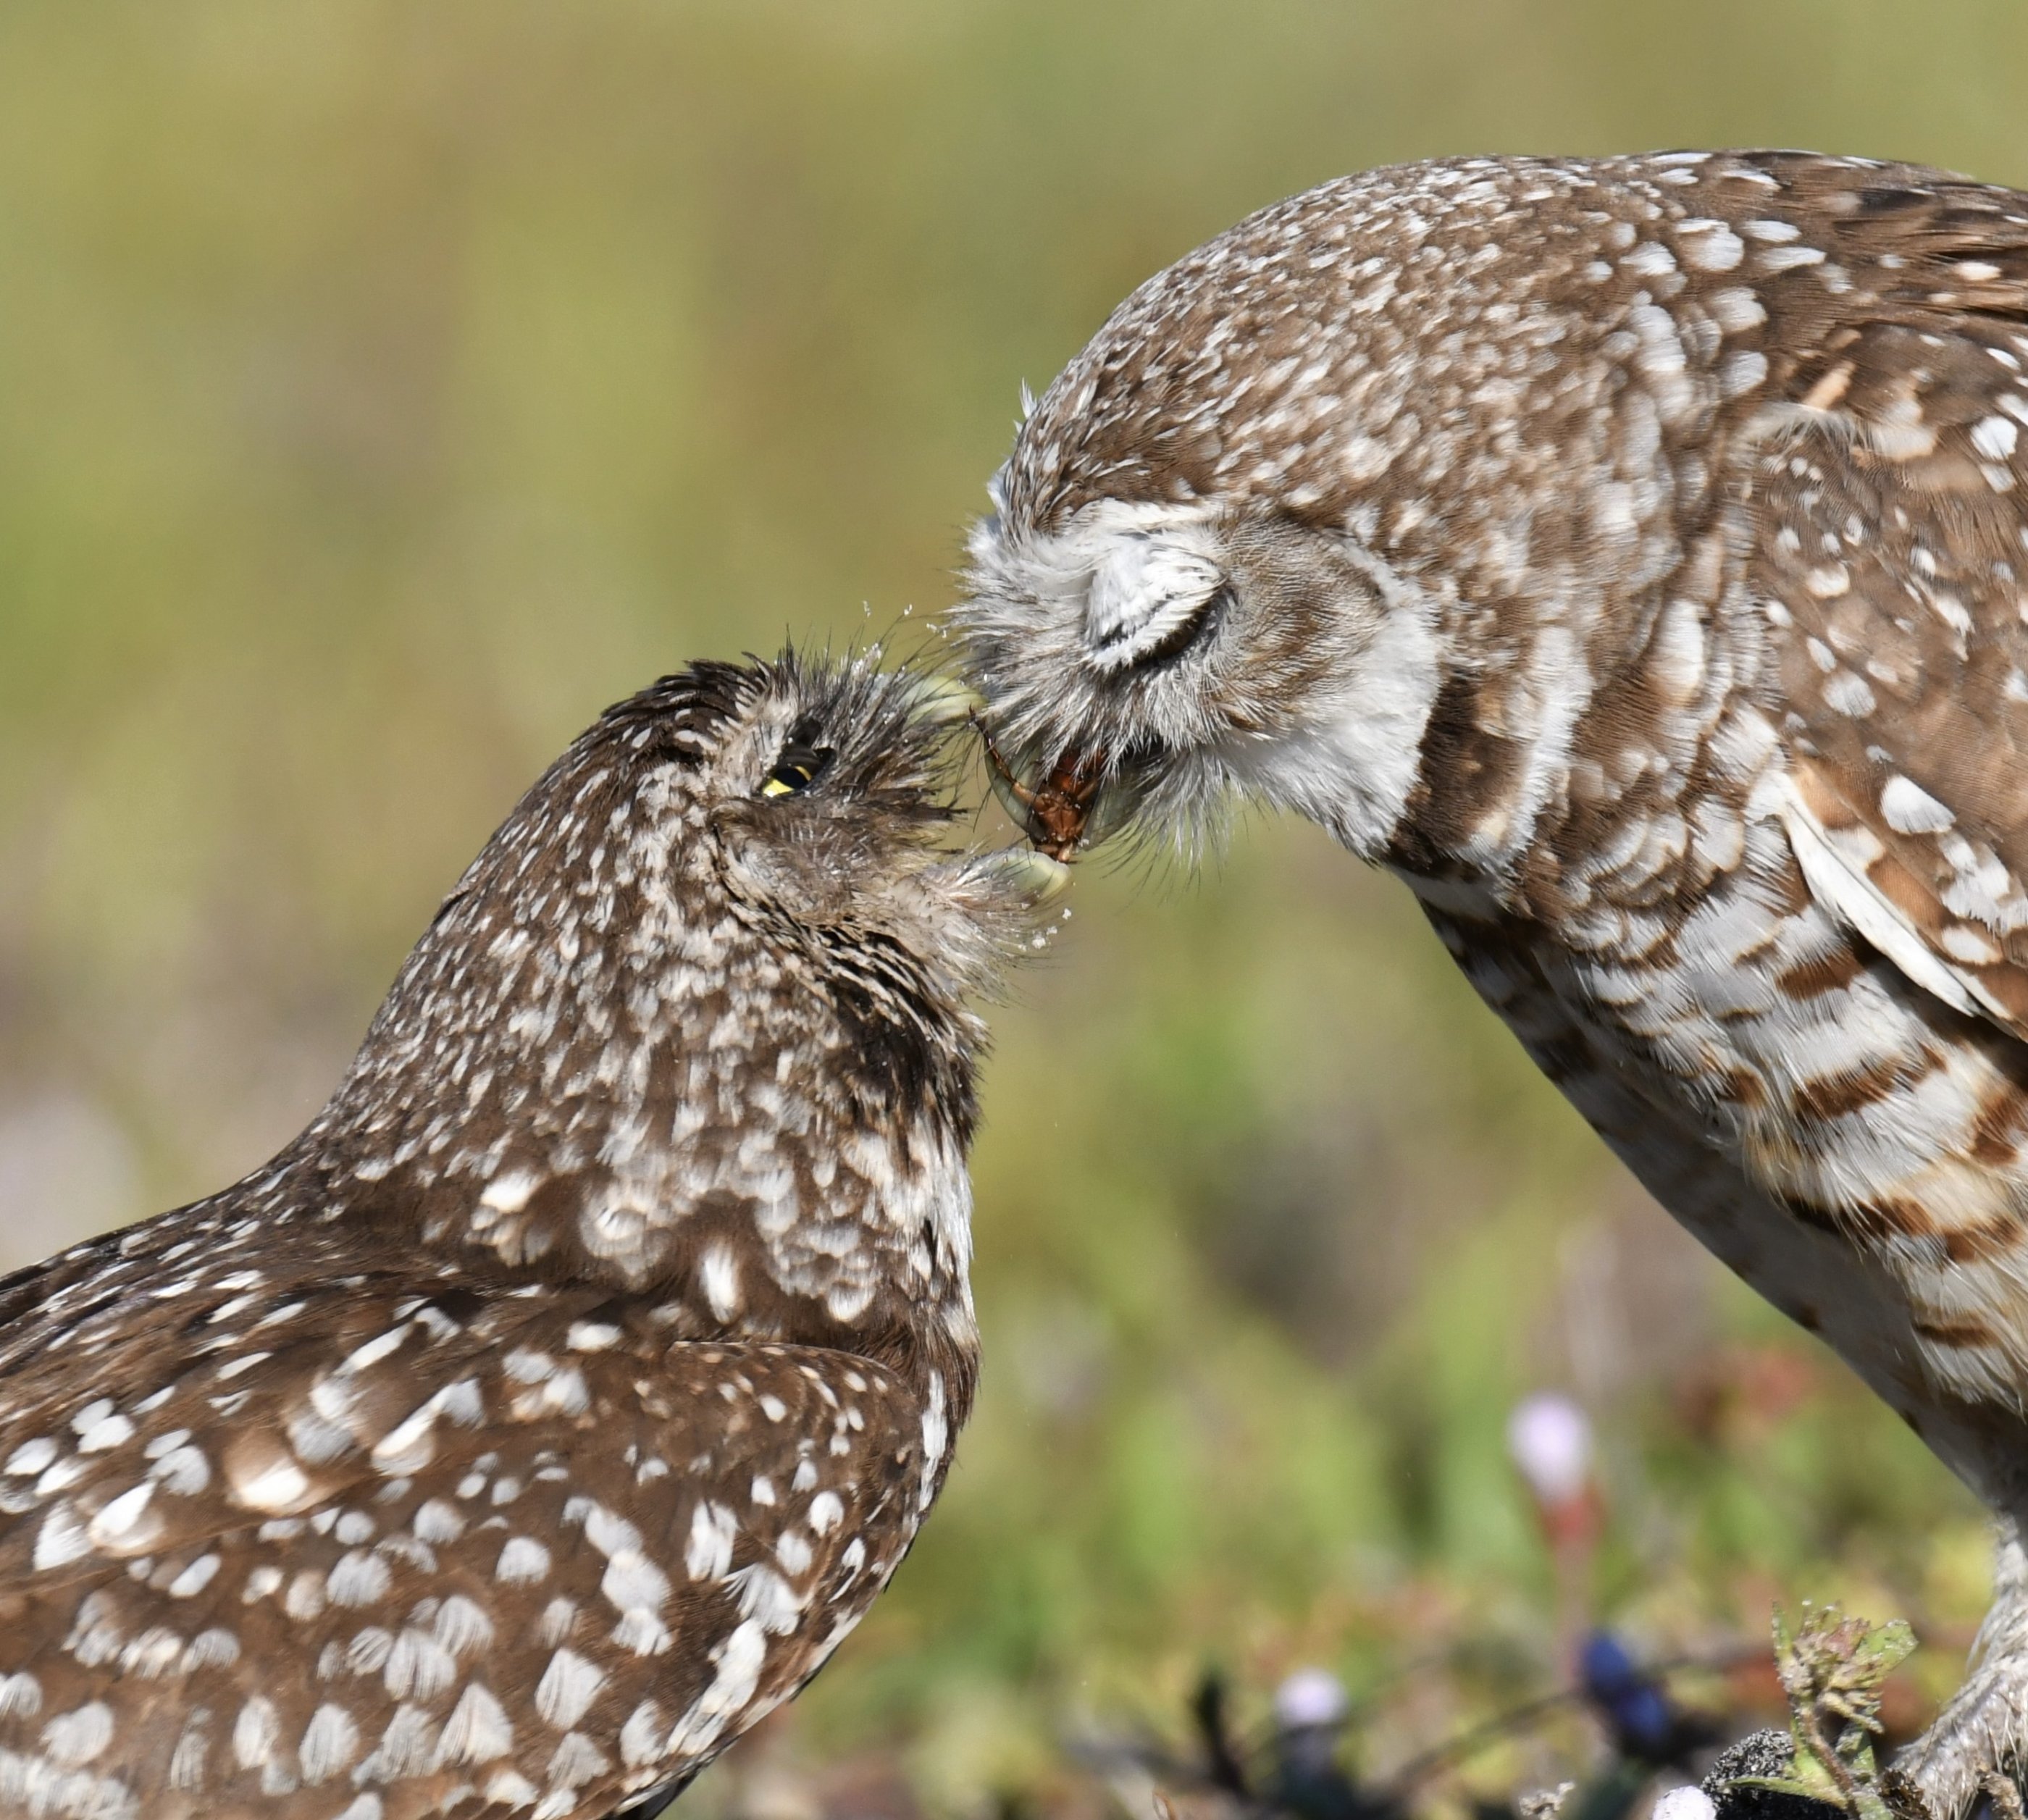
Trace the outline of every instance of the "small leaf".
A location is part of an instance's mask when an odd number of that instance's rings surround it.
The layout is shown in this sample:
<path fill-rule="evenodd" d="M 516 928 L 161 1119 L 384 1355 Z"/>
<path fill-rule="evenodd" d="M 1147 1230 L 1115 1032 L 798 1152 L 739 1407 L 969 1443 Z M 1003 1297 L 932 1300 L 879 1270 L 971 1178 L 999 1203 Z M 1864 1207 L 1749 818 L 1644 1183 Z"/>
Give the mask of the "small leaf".
<path fill-rule="evenodd" d="M 1730 1780 L 1723 1785 L 1728 1789 L 1749 1788 L 1770 1791 L 1787 1796 L 1842 1807 L 1843 1802 L 1825 1781 L 1775 1777 L 1742 1777 Z"/>

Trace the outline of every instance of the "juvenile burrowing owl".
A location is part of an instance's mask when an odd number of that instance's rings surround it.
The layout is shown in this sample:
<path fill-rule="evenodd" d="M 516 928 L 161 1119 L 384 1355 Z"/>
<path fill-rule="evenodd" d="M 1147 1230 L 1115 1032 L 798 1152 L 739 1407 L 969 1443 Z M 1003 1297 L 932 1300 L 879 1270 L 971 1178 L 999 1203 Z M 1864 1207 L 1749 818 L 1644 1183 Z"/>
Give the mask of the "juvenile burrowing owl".
<path fill-rule="evenodd" d="M 1485 158 L 1387 169 L 1330 183 L 1253 216 L 1142 286 L 1060 377 L 1024 424 L 976 538 L 961 630 L 997 744 L 1035 790 L 1032 827 L 1059 853 L 1112 808 L 1189 831 L 1234 793 L 1296 809 L 1405 880 L 1480 993 L 1641 1180 L 1731 1267 L 1837 1349 L 2009 1526 L 1984 1664 L 1908 1763 L 1942 1811 L 2028 1726 L 2028 1589 L 2011 1525 L 2028 1519 L 2028 196 L 1906 167 L 1796 154 L 1688 153 L 1601 161 Z"/>
<path fill-rule="evenodd" d="M 257 1173 L 215 1197 L 70 1251 L 0 1285 L 0 1813 L 96 1820 L 399 1820 L 452 1813 L 582 1817 L 654 1813 L 708 1759 L 812 1675 L 892 1574 L 942 1482 L 975 1382 L 967 1174 L 981 1027 L 962 1003 L 1015 948 L 1056 867 L 1023 850 L 967 858 L 938 849 L 940 700 L 909 675 L 784 660 L 761 667 L 701 664 L 612 708 L 531 790 L 464 876 L 409 958 L 335 1097 L 302 1134 Z"/>

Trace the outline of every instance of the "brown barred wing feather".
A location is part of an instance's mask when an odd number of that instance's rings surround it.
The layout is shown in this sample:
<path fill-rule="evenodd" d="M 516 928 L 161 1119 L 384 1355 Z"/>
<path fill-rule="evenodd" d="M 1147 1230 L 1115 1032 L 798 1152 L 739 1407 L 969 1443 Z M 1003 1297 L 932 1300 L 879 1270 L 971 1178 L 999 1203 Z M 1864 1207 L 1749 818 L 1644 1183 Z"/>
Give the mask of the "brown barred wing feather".
<path fill-rule="evenodd" d="M 1776 426 L 1754 464 L 1758 538 L 1747 580 L 1774 629 L 1792 734 L 1787 796 L 1779 808 L 1814 894 L 1918 983 L 1960 1010 L 2028 1035 L 2028 592 L 2018 497 L 2028 470 L 2016 431 L 2028 417 L 2028 338 L 1987 330 L 1908 347 L 1902 331 L 1877 328 L 1852 340 L 1818 383 L 1815 419 Z"/>

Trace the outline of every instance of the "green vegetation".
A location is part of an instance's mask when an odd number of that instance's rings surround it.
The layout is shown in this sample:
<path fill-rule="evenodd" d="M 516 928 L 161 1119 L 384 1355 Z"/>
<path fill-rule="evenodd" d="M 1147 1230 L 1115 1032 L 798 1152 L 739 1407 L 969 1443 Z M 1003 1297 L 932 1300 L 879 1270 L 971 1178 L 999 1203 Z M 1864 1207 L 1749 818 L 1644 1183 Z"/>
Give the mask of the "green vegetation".
<path fill-rule="evenodd" d="M 604 703 L 686 659 L 804 635 L 925 640 L 1027 381 L 1038 388 L 1134 282 L 1250 208 L 1345 168 L 1441 152 L 1774 142 L 1893 154 L 2028 179 L 2028 10 L 1989 0 L 577 0 L 14 1 L 0 12 L 0 1247 L 13 1261 L 217 1185 L 256 1163 L 314 1108 L 435 900 L 524 782 Z M 1382 1766 L 1556 1676 L 1556 1576 L 1501 1439 L 1513 1400 L 1545 1385 L 1575 1391 L 1600 1422 L 1607 1526 L 1584 1595 L 1658 1652 L 1760 1636 L 1777 1596 L 1908 1615 L 1926 1637 L 1915 1695 L 1948 1685 L 1984 1594 L 1983 1537 L 1970 1499 L 1825 1355 L 1729 1282 L 1634 1190 L 1475 1003 L 1401 893 L 1305 830 L 1253 825 L 1202 880 L 1088 868 L 1062 937 L 1001 1014 L 976 1182 L 986 1389 L 947 1498 L 894 1591 L 792 1722 L 812 1758 L 898 1740 L 923 1798 L 951 1812 L 1047 1785 L 1061 1725 L 1141 1718 L 1175 1732 L 1192 1677 L 1216 1658 L 1254 1703 L 1286 1670 L 1320 1661 L 1382 1701 L 1365 1754 Z M 1476 1787 L 1552 1782 L 1576 1731 L 1476 1761 Z"/>
<path fill-rule="evenodd" d="M 1807 1607 L 1793 1627 L 1778 1606 L 1773 1622 L 1778 1673 L 1791 1708 L 1793 1758 L 1787 1775 L 1740 1778 L 1748 1785 L 1837 1806 L 1865 1820 L 1894 1820 L 1893 1791 L 1882 1791 L 1874 1745 L 1884 1728 L 1879 1715 L 1888 1678 L 1916 1647 L 1907 1622 L 1898 1619 L 1876 1626 L 1860 1618 L 1847 1618 L 1835 1607 L 1821 1611 Z"/>

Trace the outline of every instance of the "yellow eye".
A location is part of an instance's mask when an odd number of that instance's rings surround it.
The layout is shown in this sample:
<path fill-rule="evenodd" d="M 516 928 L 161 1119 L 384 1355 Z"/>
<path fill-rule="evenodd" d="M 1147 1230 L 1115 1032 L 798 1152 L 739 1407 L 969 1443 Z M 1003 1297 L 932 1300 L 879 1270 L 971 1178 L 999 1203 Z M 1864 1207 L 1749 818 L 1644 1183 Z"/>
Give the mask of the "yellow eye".
<path fill-rule="evenodd" d="M 760 793 L 764 797 L 778 797 L 798 793 L 811 786 L 827 769 L 834 755 L 832 749 L 793 743 L 785 748 L 760 786 Z"/>

